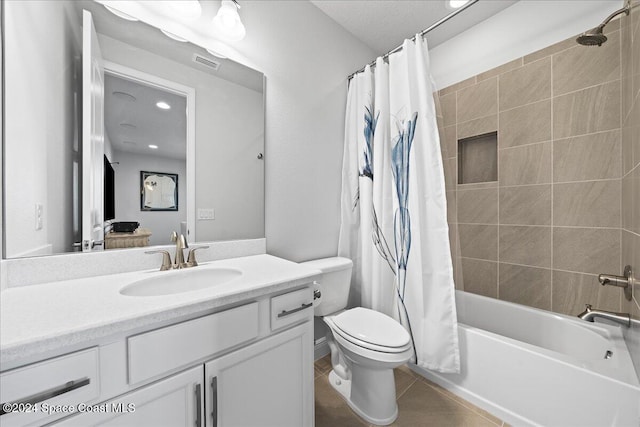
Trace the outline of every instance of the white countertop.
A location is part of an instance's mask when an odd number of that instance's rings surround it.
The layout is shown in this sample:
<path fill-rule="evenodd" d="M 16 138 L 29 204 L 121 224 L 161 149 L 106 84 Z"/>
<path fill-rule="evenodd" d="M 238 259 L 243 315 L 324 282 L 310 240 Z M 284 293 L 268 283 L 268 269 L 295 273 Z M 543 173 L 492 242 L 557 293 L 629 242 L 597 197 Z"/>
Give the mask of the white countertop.
<path fill-rule="evenodd" d="M 20 360 L 89 342 L 175 319 L 302 285 L 318 279 L 320 272 L 296 263 L 268 255 L 257 255 L 202 263 L 196 268 L 219 267 L 237 268 L 243 272 L 242 276 L 224 284 L 205 289 L 163 296 L 126 296 L 119 293 L 120 288 L 138 280 L 168 273 L 154 270 L 100 276 L 6 289 L 0 293 L 0 365 L 4 370 L 8 365 L 17 366 Z"/>

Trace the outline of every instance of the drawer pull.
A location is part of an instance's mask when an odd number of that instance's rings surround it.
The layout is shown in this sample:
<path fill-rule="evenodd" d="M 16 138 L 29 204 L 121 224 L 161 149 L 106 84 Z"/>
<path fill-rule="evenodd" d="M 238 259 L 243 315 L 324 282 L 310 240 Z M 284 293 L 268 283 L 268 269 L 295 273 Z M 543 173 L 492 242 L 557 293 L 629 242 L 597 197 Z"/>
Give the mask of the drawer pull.
<path fill-rule="evenodd" d="M 303 304 L 299 307 L 291 310 L 284 310 L 276 316 L 279 318 L 281 318 L 295 313 L 310 307 L 314 304 L 311 302 L 309 303 Z"/>
<path fill-rule="evenodd" d="M 64 384 L 27 397 L 18 401 L 5 403 L 2 404 L 0 410 L 0 416 L 6 414 L 4 407 L 19 404 L 35 404 L 69 392 L 90 384 L 90 379 L 87 377 L 68 382 Z"/>

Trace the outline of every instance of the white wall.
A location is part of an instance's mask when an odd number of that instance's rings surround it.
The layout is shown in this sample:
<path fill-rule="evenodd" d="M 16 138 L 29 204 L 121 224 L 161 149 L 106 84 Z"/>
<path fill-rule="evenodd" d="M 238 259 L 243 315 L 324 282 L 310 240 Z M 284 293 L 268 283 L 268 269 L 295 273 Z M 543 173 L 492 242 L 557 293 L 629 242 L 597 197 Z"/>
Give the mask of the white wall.
<path fill-rule="evenodd" d="M 521 0 L 508 8 L 444 43 L 430 50 L 433 77 L 438 90 L 563 40 L 597 26 L 612 12 L 622 7 L 623 2 L 615 0 L 569 0 L 557 1 Z"/>
<path fill-rule="evenodd" d="M 113 154 L 112 162 L 120 162 L 113 165 L 115 176 L 115 221 L 139 221 L 140 226 L 151 230 L 150 245 L 156 245 L 171 244 L 170 235 L 172 231 L 180 232 L 180 223 L 186 220 L 186 164 L 184 160 L 171 159 L 157 156 L 129 153 L 116 150 Z M 178 211 L 140 211 L 140 171 L 145 171 L 178 174 Z"/>
<path fill-rule="evenodd" d="M 74 126 L 74 91 L 77 86 L 74 66 L 80 58 L 80 21 L 71 7 L 60 8 L 53 2 L 10 2 L 5 2 L 5 79 L 10 83 L 5 86 L 5 141 L 5 158 L 10 159 L 5 166 L 6 185 L 5 198 L 5 225 L 7 246 L 5 256 L 35 255 L 50 252 L 69 251 L 73 239 L 72 220 L 72 172 L 71 155 L 77 136 Z M 43 229 L 36 231 L 35 225 L 35 203 L 43 204 Z"/>
<path fill-rule="evenodd" d="M 252 1 L 246 0 L 240 13 L 247 29 L 247 38 L 235 48 L 249 59 L 256 68 L 264 72 L 267 78 L 266 118 L 266 232 L 268 253 L 296 261 L 300 261 L 335 255 L 337 251 L 339 224 L 341 173 L 345 107 L 348 75 L 373 58 L 375 53 L 307 1 Z"/>
<path fill-rule="evenodd" d="M 263 108 L 263 94 L 209 74 L 134 47 L 100 34 L 99 38 L 104 59 L 193 88 L 196 92 L 196 163 L 196 208 L 213 208 L 215 212 L 215 221 L 196 221 L 196 241 L 207 241 L 264 237 L 264 222 L 263 161 L 257 159 L 258 153 L 263 152 L 264 119 Z"/>

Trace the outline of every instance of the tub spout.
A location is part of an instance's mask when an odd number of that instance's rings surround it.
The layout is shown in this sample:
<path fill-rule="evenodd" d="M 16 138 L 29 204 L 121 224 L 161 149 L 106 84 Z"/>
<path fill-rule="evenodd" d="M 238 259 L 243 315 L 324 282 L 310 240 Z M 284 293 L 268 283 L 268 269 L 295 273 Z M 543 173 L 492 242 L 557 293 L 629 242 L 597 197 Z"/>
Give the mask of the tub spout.
<path fill-rule="evenodd" d="M 631 321 L 629 313 L 619 313 L 606 311 L 597 309 L 593 309 L 590 304 L 586 304 L 586 308 L 584 312 L 581 313 L 577 316 L 581 319 L 586 321 L 593 322 L 595 318 L 601 318 L 609 320 L 620 324 L 629 327 L 631 326 Z"/>

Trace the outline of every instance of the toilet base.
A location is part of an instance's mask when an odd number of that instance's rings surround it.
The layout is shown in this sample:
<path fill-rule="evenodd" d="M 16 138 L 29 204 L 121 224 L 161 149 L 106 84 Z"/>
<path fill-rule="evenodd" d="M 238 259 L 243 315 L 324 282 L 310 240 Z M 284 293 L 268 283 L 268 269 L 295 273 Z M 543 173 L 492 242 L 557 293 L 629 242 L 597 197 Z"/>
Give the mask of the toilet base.
<path fill-rule="evenodd" d="M 328 378 L 331 385 L 345 400 L 351 409 L 359 416 L 368 422 L 377 425 L 388 425 L 394 422 L 398 415 L 398 409 L 396 404 L 391 415 L 382 419 L 372 418 L 360 409 L 351 399 L 351 388 L 352 380 L 344 380 L 337 375 L 334 370 L 331 370 Z M 393 390 L 395 396 L 395 386 Z"/>

